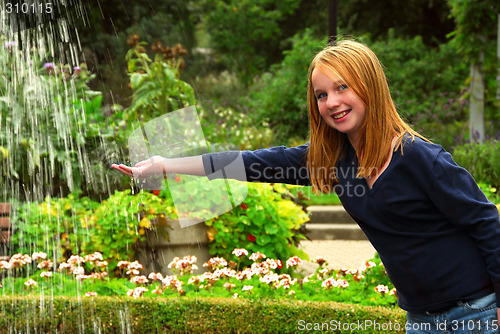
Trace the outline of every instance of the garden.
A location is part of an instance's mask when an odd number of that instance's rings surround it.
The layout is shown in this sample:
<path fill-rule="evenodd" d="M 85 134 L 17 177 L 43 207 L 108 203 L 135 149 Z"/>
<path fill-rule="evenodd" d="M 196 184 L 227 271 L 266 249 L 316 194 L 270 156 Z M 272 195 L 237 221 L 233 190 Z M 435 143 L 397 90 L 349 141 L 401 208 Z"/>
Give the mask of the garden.
<path fill-rule="evenodd" d="M 202 183 L 192 183 L 188 176 L 177 175 L 157 190 L 149 190 L 110 168 L 111 163 L 131 163 L 130 137 L 136 131 L 144 131 L 144 124 L 181 109 L 195 107 L 208 151 L 230 148 L 245 150 L 280 145 L 293 146 L 308 142 L 306 95 L 308 65 L 315 53 L 328 44 L 328 10 L 320 0 L 255 1 L 243 0 L 164 1 L 160 4 L 146 5 L 140 1 L 125 8 L 116 0 L 107 0 L 98 6 L 80 1 L 55 2 L 61 16 L 46 18 L 37 25 L 14 29 L 2 20 L 0 30 L 0 183 L 1 203 L 8 203 L 0 245 L 0 333 L 260 333 L 331 332 L 344 333 L 404 332 L 405 313 L 397 307 L 397 294 L 378 255 L 353 268 L 341 268 L 322 257 L 311 258 L 299 245 L 307 239 L 308 205 L 341 205 L 336 194 L 314 194 L 309 187 L 232 181 L 211 184 L 222 189 L 247 189 L 245 198 L 224 213 L 187 228 L 177 228 L 187 209 L 204 218 L 207 207 L 220 206 L 221 197 L 208 195 L 213 189 Z M 457 0 L 413 1 L 392 11 L 374 8 L 360 0 L 339 3 L 338 38 L 353 36 L 371 47 L 384 65 L 398 111 L 416 130 L 451 152 L 456 162 L 470 171 L 485 194 L 500 210 L 500 108 L 495 26 L 498 7 L 492 0 L 472 9 L 483 26 L 470 26 L 471 7 Z M 470 68 L 481 58 L 484 127 L 471 130 L 471 114 L 476 112 Z M 195 206 L 183 207 L 177 199 L 199 199 Z M 305 272 L 300 266 L 306 262 L 315 264 L 314 272 Z M 425 21 L 416 9 L 432 14 L 432 23 Z M 406 17 L 403 21 L 387 18 Z"/>

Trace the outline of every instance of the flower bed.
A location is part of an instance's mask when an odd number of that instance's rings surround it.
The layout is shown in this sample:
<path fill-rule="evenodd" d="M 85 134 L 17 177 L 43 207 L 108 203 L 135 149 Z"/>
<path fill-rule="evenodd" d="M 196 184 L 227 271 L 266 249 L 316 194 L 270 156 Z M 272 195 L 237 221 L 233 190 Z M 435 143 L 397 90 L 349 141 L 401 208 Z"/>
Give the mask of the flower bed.
<path fill-rule="evenodd" d="M 202 265 L 206 272 L 198 275 L 193 274 L 198 269 L 195 256 L 187 256 L 173 259 L 169 267 L 176 275 L 165 276 L 161 273 L 143 273 L 143 266 L 137 261 L 120 261 L 115 269 L 121 278 L 108 278 L 108 264 L 99 252 L 83 256 L 72 256 L 65 262 L 59 263 L 57 271 L 53 262 L 42 251 L 30 255 L 15 254 L 9 261 L 0 262 L 3 277 L 1 295 L 42 295 L 72 296 L 79 295 L 89 297 L 102 296 L 124 296 L 156 298 L 160 296 L 169 298 L 182 297 L 224 297 L 236 299 L 265 300 L 279 299 L 313 301 L 336 301 L 375 306 L 395 306 L 397 298 L 379 258 L 368 261 L 360 268 L 348 268 L 340 270 L 330 269 L 324 259 L 320 258 L 313 259 L 318 265 L 316 272 L 305 277 L 295 273 L 303 260 L 296 256 L 289 258 L 284 264 L 279 260 L 271 259 L 260 253 L 249 254 L 245 249 L 234 249 L 233 258 L 228 260 L 217 256 Z M 250 267 L 240 268 L 240 263 L 248 257 L 253 262 Z"/>

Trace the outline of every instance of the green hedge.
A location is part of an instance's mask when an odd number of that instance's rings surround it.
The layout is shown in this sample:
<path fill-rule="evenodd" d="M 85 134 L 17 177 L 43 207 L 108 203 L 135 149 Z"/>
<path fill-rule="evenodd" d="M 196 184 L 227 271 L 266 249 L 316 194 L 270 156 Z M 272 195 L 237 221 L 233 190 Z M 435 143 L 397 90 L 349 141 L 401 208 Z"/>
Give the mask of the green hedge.
<path fill-rule="evenodd" d="M 182 299 L 159 298 L 151 299 L 140 298 L 78 297 L 67 298 L 63 297 L 50 298 L 46 296 L 42 298 L 24 297 L 0 298 L 0 333 L 134 333 L 295 333 L 300 332 L 315 333 L 327 331 L 334 333 L 404 333 L 405 314 L 402 310 L 377 307 L 370 307 L 327 302 L 274 301 L 221 299 L 212 298 Z"/>
<path fill-rule="evenodd" d="M 500 188 L 500 140 L 491 140 L 481 143 L 470 143 L 455 147 L 453 151 L 453 158 L 459 165 L 467 169 L 472 174 L 476 181 L 476 182 L 488 184 L 496 188 Z"/>

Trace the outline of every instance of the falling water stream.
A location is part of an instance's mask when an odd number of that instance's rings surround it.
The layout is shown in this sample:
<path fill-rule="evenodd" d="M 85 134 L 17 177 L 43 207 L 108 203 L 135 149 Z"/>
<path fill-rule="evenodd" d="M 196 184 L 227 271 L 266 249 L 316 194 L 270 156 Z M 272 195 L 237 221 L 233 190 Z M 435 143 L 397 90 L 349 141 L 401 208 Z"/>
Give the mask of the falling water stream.
<path fill-rule="evenodd" d="M 79 102 L 82 96 L 71 77 L 79 75 L 81 64 L 85 62 L 77 30 L 74 25 L 75 20 L 86 21 L 86 11 L 80 0 L 61 0 L 47 1 L 41 0 L 11 1 L 2 0 L 0 14 L 0 124 L 0 202 L 11 202 L 14 210 L 16 204 L 41 201 L 47 196 L 60 196 L 72 192 L 81 184 L 93 189 L 108 189 L 106 175 L 95 176 L 93 162 L 82 141 L 87 130 L 87 120 Z M 52 289 L 43 292 L 38 304 L 26 307 L 34 312 L 51 312 L 51 302 L 54 297 Z M 38 333 L 35 322 L 36 316 L 27 314 L 22 328 L 11 327 L 5 330 L 10 333 Z M 130 333 L 127 309 L 118 310 L 122 324 L 121 333 Z M 93 322 L 93 333 L 105 333 L 104 328 L 97 317 Z M 85 328 L 83 319 L 90 315 L 80 314 L 82 321 L 78 327 L 80 333 L 88 332 L 89 328 Z M 52 235 L 46 235 L 47 243 L 51 242 Z M 31 240 L 22 240 L 28 246 Z M 22 303 L 13 299 L 12 303 Z M 77 298 L 84 298 L 78 293 Z"/>

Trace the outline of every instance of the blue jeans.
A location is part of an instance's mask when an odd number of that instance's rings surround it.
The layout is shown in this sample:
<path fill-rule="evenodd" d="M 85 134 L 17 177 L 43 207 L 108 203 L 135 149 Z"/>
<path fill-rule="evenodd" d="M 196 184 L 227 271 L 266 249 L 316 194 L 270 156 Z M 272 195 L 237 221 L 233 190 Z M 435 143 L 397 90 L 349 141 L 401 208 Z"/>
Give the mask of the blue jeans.
<path fill-rule="evenodd" d="M 499 326 L 497 316 L 497 310 L 495 293 L 487 296 L 465 302 L 458 302 L 457 305 L 443 312 L 435 313 L 429 312 L 418 314 L 407 312 L 406 334 L 438 333 L 443 334 L 454 333 L 483 333 L 481 334 L 499 333 Z"/>

